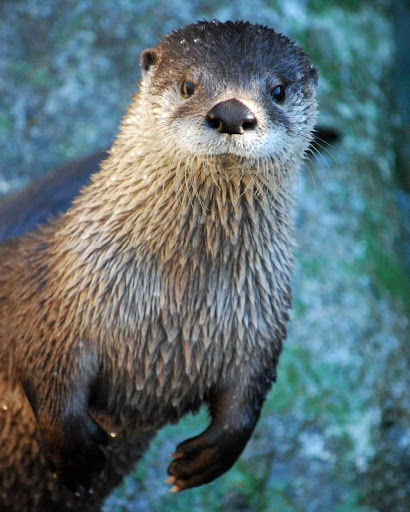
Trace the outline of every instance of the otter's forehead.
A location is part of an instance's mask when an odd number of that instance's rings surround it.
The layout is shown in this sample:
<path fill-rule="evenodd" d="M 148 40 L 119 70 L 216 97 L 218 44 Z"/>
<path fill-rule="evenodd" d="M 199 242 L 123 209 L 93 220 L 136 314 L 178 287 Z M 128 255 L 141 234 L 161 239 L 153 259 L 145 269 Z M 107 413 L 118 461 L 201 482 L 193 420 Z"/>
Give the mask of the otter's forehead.
<path fill-rule="evenodd" d="M 242 81 L 254 76 L 273 75 L 280 79 L 285 83 L 308 78 L 311 67 L 307 55 L 287 37 L 267 27 L 240 21 L 223 23 L 216 21 L 210 22 L 199 22 L 174 31 L 168 34 L 157 44 L 156 48 L 159 52 L 161 57 L 156 75 L 164 77 L 179 76 L 202 71 L 224 78 L 229 79 L 235 76 Z"/>

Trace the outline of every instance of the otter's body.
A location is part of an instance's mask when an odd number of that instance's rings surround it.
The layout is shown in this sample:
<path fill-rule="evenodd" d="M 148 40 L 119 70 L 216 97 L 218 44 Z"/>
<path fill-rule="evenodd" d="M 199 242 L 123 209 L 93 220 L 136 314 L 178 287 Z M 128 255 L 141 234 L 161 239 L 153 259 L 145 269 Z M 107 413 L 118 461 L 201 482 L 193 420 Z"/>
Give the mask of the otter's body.
<path fill-rule="evenodd" d="M 208 403 L 212 420 L 205 433 L 178 446 L 169 470 L 169 481 L 177 491 L 209 482 L 227 470 L 240 454 L 256 425 L 262 403 L 275 375 L 290 304 L 289 280 L 292 262 L 291 183 L 308 146 L 315 115 L 314 90 L 318 76 L 305 55 L 286 38 L 266 28 L 243 23 L 202 23 L 172 33 L 141 55 L 143 78 L 107 160 L 65 215 L 38 230 L 4 244 L 0 253 L 0 510 L 97 510 L 103 498 L 132 467 L 157 429 Z"/>

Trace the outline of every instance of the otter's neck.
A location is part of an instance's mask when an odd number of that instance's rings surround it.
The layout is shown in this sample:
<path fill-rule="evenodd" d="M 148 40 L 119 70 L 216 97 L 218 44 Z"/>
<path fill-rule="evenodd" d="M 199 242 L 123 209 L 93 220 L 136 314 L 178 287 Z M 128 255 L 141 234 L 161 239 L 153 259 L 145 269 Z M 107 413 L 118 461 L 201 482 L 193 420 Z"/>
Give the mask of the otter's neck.
<path fill-rule="evenodd" d="M 274 162 L 251 162 L 235 157 L 224 156 L 203 159 L 192 156 L 182 161 L 172 161 L 165 155 L 123 146 L 120 141 L 113 148 L 110 156 L 102 165 L 101 171 L 93 176 L 90 184 L 75 201 L 73 206 L 66 214 L 59 230 L 62 237 L 61 241 L 73 247 L 78 244 L 84 257 L 106 251 L 111 252 L 115 246 L 133 247 L 137 251 L 162 251 L 165 246 L 186 243 L 187 249 L 190 243 L 197 247 L 202 244 L 206 253 L 216 255 L 219 241 L 226 240 L 232 244 L 236 243 L 243 223 L 249 223 L 257 237 L 259 224 L 263 220 L 270 219 L 271 228 L 285 232 L 289 229 L 289 214 L 292 204 L 289 173 L 285 169 L 276 168 Z"/>

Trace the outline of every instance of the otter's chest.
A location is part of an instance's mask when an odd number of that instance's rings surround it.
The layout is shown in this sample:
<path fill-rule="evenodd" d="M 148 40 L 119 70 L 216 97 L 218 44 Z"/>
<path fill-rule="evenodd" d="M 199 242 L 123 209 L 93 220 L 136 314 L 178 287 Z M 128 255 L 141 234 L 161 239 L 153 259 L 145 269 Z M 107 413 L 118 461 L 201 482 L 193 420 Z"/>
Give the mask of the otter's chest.
<path fill-rule="evenodd" d="M 211 241 L 204 234 L 194 250 L 191 245 L 177 247 L 173 253 L 162 252 L 145 257 L 127 270 L 128 296 L 112 320 L 119 327 L 115 330 L 116 340 L 110 346 L 108 373 L 112 384 L 108 409 L 129 410 L 130 416 L 138 417 L 138 411 L 149 417 L 154 425 L 161 424 L 163 418 L 178 418 L 187 410 L 197 407 L 211 388 L 242 377 L 243 372 L 251 371 L 266 351 L 278 351 L 278 345 L 284 336 L 290 298 L 289 291 L 289 271 L 292 257 L 286 237 L 269 226 L 264 226 L 264 236 L 257 237 L 249 226 L 241 228 L 235 241 L 219 236 L 217 252 L 212 252 L 205 245 Z M 119 405 L 117 390 L 121 390 L 122 399 Z"/>

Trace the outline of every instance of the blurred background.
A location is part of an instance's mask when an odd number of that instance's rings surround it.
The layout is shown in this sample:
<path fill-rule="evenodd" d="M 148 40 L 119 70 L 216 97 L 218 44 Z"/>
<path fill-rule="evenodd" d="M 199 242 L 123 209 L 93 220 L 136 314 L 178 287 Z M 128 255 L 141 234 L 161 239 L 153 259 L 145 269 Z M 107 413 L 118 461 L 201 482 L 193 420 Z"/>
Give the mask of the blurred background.
<path fill-rule="evenodd" d="M 321 113 L 318 123 L 339 133 L 339 140 L 308 159 L 296 186 L 297 263 L 294 274 L 292 319 L 278 370 L 278 381 L 269 395 L 258 428 L 237 465 L 215 483 L 176 495 L 170 494 L 164 482 L 170 454 L 177 443 L 202 431 L 208 422 L 206 411 L 161 431 L 135 471 L 106 501 L 104 512 L 148 511 L 267 512 L 408 512 L 410 500 L 410 363 L 409 329 L 410 217 L 409 131 L 409 60 L 408 43 L 409 7 L 406 1 L 247 0 L 231 2 L 204 0 L 141 0 L 0 0 L 0 197 L 0 215 L 7 196 L 52 169 L 99 148 L 109 147 L 131 95 L 137 91 L 140 51 L 153 45 L 165 32 L 200 19 L 244 19 L 268 25 L 298 41 L 320 70 L 319 102 Z M 12 223 L 4 208 L 0 224 Z"/>

